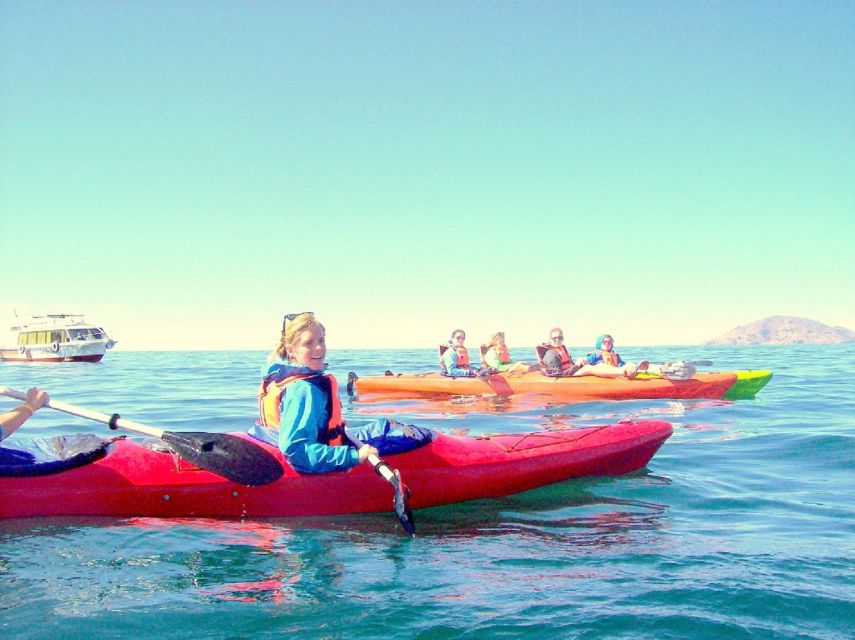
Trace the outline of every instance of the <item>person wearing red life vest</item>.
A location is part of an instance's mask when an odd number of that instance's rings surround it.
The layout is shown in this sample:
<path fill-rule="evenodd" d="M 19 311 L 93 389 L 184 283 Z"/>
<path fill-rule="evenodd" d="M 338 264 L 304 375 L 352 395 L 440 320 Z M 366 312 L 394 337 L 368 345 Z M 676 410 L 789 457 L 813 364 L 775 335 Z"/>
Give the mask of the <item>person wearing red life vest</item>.
<path fill-rule="evenodd" d="M 550 330 L 550 344 L 539 347 L 543 352 L 542 361 L 548 375 L 569 376 L 593 376 L 607 378 L 635 378 L 639 369 L 646 369 L 647 363 L 643 361 L 642 366 L 624 363 L 616 353 L 608 354 L 606 347 L 610 350 L 613 343 L 612 337 L 604 334 L 597 339 L 597 348 L 600 352 L 588 354 L 575 363 L 564 344 L 564 335 L 562 330 L 557 327 Z"/>
<path fill-rule="evenodd" d="M 572 358 L 564 343 L 564 335 L 563 330 L 559 327 L 554 327 L 550 332 L 550 336 L 549 343 L 542 345 L 545 349 L 542 359 L 544 369 L 551 373 L 566 375 L 572 375 L 579 370 L 580 366 L 575 364 Z"/>
<path fill-rule="evenodd" d="M 455 329 L 451 334 L 451 339 L 448 347 L 441 356 L 440 362 L 442 373 L 451 376 L 469 377 L 477 375 L 478 369 L 470 366 L 469 350 L 464 346 L 466 335 L 462 329 Z"/>
<path fill-rule="evenodd" d="M 259 422 L 249 433 L 267 441 L 277 437 L 279 447 L 295 470 L 305 473 L 322 473 L 349 469 L 367 459 L 370 454 L 378 455 L 377 449 L 369 445 L 364 445 L 358 449 L 345 443 L 343 435 L 344 424 L 336 380 L 332 375 L 324 374 L 326 353 L 325 328 L 311 312 L 298 315 L 286 324 L 276 351 L 280 361 L 270 363 L 259 390 Z"/>

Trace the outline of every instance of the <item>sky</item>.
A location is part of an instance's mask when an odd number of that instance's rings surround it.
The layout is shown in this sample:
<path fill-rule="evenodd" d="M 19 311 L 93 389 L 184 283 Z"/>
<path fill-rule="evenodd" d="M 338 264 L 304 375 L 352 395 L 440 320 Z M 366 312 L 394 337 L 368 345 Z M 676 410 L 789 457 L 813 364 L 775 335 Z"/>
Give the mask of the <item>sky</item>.
<path fill-rule="evenodd" d="M 855 329 L 855 2 L 476 2 L 0 1 L 0 324 L 34 313 L 83 313 L 120 341 L 116 349 L 270 349 L 277 342 L 283 313 L 314 311 L 326 327 L 329 348 L 431 348 L 462 327 L 474 345 L 503 329 L 512 348 L 539 343 L 559 324 L 571 345 L 590 345 L 601 332 L 614 334 L 617 345 L 696 344 L 769 315 L 793 315 Z"/>

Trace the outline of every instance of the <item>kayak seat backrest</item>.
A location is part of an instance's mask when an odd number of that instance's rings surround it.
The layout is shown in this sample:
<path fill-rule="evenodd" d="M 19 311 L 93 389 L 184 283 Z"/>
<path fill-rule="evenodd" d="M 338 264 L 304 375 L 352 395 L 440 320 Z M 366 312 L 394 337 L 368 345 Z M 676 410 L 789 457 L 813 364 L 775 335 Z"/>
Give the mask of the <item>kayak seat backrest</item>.
<path fill-rule="evenodd" d="M 446 367 L 443 358 L 444 353 L 449 349 L 448 345 L 444 344 L 440 344 L 438 348 L 439 358 L 439 364 L 441 372 L 446 373 Z"/>
<path fill-rule="evenodd" d="M 480 359 L 482 367 L 487 367 L 487 364 L 485 358 L 487 352 L 490 348 L 490 345 L 486 344 L 482 344 L 480 347 Z"/>
<path fill-rule="evenodd" d="M 543 359 L 545 355 L 548 350 L 548 348 L 544 343 L 535 347 L 535 351 L 538 362 L 542 365 L 543 363 Z"/>

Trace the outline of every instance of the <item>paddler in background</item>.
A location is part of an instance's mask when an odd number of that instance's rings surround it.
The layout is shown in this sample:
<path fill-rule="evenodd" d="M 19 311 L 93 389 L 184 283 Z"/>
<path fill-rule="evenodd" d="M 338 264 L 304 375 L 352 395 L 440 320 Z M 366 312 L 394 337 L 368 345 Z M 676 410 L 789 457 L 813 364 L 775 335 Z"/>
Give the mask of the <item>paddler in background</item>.
<path fill-rule="evenodd" d="M 536 351 L 545 371 L 550 375 L 557 376 L 573 376 L 584 364 L 576 364 L 572 358 L 564 343 L 564 335 L 563 330 L 559 327 L 555 327 L 550 330 L 549 342 L 539 346 Z"/>
<path fill-rule="evenodd" d="M 20 404 L 9 412 L 0 415 L 0 441 L 4 440 L 20 427 L 39 409 L 45 406 L 49 400 L 48 393 L 36 387 L 28 389 L 26 396 L 26 401 Z"/>
<path fill-rule="evenodd" d="M 483 355 L 484 363 L 487 367 L 494 369 L 499 372 L 514 374 L 525 373 L 531 370 L 538 369 L 540 365 L 530 365 L 525 362 L 515 362 L 511 360 L 508 348 L 505 341 L 505 333 L 500 331 L 493 334 L 490 339 L 489 347 Z"/>
<path fill-rule="evenodd" d="M 596 344 L 597 351 L 588 354 L 575 363 L 564 343 L 564 334 L 560 327 L 555 327 L 550 332 L 550 343 L 538 346 L 536 350 L 545 370 L 546 375 L 563 377 L 572 376 L 576 377 L 589 376 L 608 378 L 635 378 L 639 370 L 646 370 L 649 364 L 645 361 L 638 365 L 624 363 L 618 354 L 611 351 L 613 340 L 610 335 L 604 334 L 598 337 Z"/>
<path fill-rule="evenodd" d="M 595 351 L 588 353 L 586 359 L 588 364 L 592 366 L 598 366 L 607 365 L 614 367 L 621 368 L 625 377 L 630 379 L 635 378 L 639 371 L 647 371 L 650 364 L 646 361 L 636 364 L 629 363 L 624 362 L 618 353 L 614 351 L 614 338 L 609 334 L 602 334 L 596 338 L 595 347 Z"/>
<path fill-rule="evenodd" d="M 372 454 L 378 455 L 377 449 L 367 444 L 358 449 L 347 444 L 344 438 L 344 424 L 336 380 L 332 375 L 324 374 L 326 353 L 325 328 L 311 312 L 286 316 L 280 340 L 275 350 L 278 360 L 269 365 L 259 391 L 259 423 L 250 429 L 250 434 L 267 442 L 276 443 L 294 469 L 304 473 L 319 473 L 346 470 L 364 461 Z"/>
<path fill-rule="evenodd" d="M 446 347 L 444 344 L 441 348 L 440 367 L 443 374 L 454 377 L 473 377 L 479 375 L 479 369 L 470 365 L 469 350 L 464 346 L 466 335 L 462 329 L 455 329 L 451 334 L 451 339 Z"/>

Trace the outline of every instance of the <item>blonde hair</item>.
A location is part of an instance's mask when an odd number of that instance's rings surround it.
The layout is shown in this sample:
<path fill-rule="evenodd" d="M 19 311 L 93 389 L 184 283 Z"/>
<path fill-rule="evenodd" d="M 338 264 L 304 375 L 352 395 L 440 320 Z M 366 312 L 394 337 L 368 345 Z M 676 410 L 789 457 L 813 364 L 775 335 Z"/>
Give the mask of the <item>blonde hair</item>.
<path fill-rule="evenodd" d="M 295 346 L 301 332 L 316 325 L 325 331 L 325 327 L 318 321 L 313 313 L 307 312 L 299 315 L 287 323 L 281 335 L 280 340 L 275 350 L 280 359 L 290 361 L 288 354 L 288 348 Z"/>
<path fill-rule="evenodd" d="M 491 336 L 489 345 L 493 346 L 497 346 L 498 340 L 500 336 L 504 337 L 505 335 L 506 334 L 502 331 L 498 331 L 500 332 L 496 332 Z"/>

